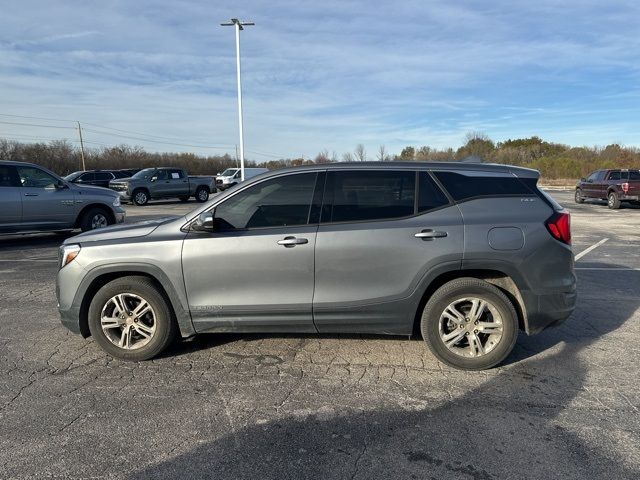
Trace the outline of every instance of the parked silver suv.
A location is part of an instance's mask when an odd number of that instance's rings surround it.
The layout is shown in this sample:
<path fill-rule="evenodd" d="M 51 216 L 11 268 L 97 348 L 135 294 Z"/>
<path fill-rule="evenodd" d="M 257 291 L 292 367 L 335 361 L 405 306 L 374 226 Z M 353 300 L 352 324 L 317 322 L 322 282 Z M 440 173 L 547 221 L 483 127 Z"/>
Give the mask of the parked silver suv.
<path fill-rule="evenodd" d="M 176 336 L 188 337 L 200 332 L 340 332 L 407 335 L 419 330 L 431 350 L 442 362 L 464 369 L 485 369 L 502 362 L 513 349 L 519 329 L 532 334 L 568 318 L 576 303 L 576 287 L 570 243 L 569 214 L 536 187 L 537 171 L 501 165 L 396 162 L 322 165 L 281 170 L 258 176 L 186 216 L 110 228 L 67 239 L 61 248 L 57 290 L 62 321 L 72 331 L 93 337 L 113 357 L 132 360 L 149 359 L 163 351 Z"/>
<path fill-rule="evenodd" d="M 78 228 L 84 231 L 105 227 L 112 224 L 124 222 L 125 212 L 120 205 L 119 195 L 101 187 L 83 186 L 68 182 L 42 167 L 31 163 L 0 161 L 0 233 L 55 231 L 71 230 Z"/>

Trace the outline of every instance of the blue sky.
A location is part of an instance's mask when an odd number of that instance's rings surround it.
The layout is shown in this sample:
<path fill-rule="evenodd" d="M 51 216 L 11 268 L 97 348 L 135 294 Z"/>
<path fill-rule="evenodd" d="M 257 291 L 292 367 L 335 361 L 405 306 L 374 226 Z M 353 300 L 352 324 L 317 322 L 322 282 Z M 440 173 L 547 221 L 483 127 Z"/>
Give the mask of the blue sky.
<path fill-rule="evenodd" d="M 393 153 L 408 145 L 458 148 L 469 130 L 483 132 L 496 141 L 533 135 L 572 145 L 640 144 L 640 37 L 638 33 L 639 1 L 401 1 L 175 1 L 5 1 L 0 18 L 0 137 L 20 139 L 76 138 L 71 120 L 82 121 L 89 146 L 135 144 L 154 150 L 230 153 L 237 142 L 234 29 L 218 25 L 232 16 L 257 22 L 242 33 L 246 157 L 261 161 L 276 157 L 313 156 L 323 148 L 342 154 L 362 142 L 371 158 L 382 143 Z M 33 123 L 46 126 L 16 125 L 11 123 Z"/>

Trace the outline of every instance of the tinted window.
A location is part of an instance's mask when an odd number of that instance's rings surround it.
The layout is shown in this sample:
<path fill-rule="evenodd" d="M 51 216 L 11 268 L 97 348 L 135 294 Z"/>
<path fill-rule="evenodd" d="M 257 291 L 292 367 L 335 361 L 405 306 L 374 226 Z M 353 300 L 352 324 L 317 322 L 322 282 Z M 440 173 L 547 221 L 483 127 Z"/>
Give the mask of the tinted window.
<path fill-rule="evenodd" d="M 130 176 L 130 172 L 122 171 L 114 171 L 116 172 L 112 172 L 115 178 L 119 179 L 120 178 L 126 178 Z"/>
<path fill-rule="evenodd" d="M 599 171 L 596 171 L 589 175 L 586 180 L 589 182 L 593 182 L 596 181 L 597 177 L 598 177 Z"/>
<path fill-rule="evenodd" d="M 0 165 L 0 187 L 13 187 L 20 186 L 20 182 L 17 175 L 15 168 L 11 166 L 5 165 Z"/>
<path fill-rule="evenodd" d="M 640 180 L 640 171 L 636 170 L 630 170 L 628 173 L 628 179 L 631 180 Z"/>
<path fill-rule="evenodd" d="M 449 204 L 449 200 L 432 178 L 427 172 L 420 172 L 419 177 L 418 204 L 418 213 L 423 212 Z"/>
<path fill-rule="evenodd" d="M 409 171 L 347 171 L 345 172 L 329 172 L 323 210 L 323 222 L 339 222 L 373 220 L 399 218 L 414 214 L 415 194 L 415 172 Z"/>
<path fill-rule="evenodd" d="M 89 182 L 94 181 L 95 177 L 95 174 L 92 172 L 88 172 L 81 175 L 80 176 L 76 181 L 87 182 Z"/>
<path fill-rule="evenodd" d="M 609 173 L 608 180 L 620 180 L 621 178 L 621 172 L 619 171 L 613 171 Z"/>
<path fill-rule="evenodd" d="M 21 184 L 24 187 L 47 188 L 54 188 L 58 183 L 58 179 L 44 171 L 34 167 L 17 167 L 17 169 Z"/>
<path fill-rule="evenodd" d="M 604 179 L 606 172 L 607 171 L 602 170 L 600 171 L 598 171 L 596 177 L 595 181 L 600 181 L 604 180 Z"/>
<path fill-rule="evenodd" d="M 521 181 L 517 177 L 506 174 L 509 176 L 483 176 L 479 173 L 480 176 L 472 176 L 451 172 L 434 172 L 435 176 L 442 184 L 452 197 L 457 201 L 475 197 L 490 196 L 521 195 L 531 196 L 535 194 Z"/>
<path fill-rule="evenodd" d="M 168 171 L 169 170 L 160 169 L 156 171 L 153 176 L 154 176 L 158 179 L 156 180 L 166 180 L 169 178 Z"/>
<path fill-rule="evenodd" d="M 314 173 L 294 174 L 276 178 L 259 183 L 240 192 L 216 207 L 215 211 L 216 227 L 222 230 L 268 227 L 280 227 L 307 224 L 317 175 L 314 171 Z"/>
<path fill-rule="evenodd" d="M 169 171 L 169 178 L 172 179 L 180 179 L 184 178 L 184 175 L 182 170 L 178 169 L 173 169 Z"/>
<path fill-rule="evenodd" d="M 110 180 L 114 178 L 112 174 L 108 172 L 96 172 L 95 175 L 95 180 L 99 181 Z"/>

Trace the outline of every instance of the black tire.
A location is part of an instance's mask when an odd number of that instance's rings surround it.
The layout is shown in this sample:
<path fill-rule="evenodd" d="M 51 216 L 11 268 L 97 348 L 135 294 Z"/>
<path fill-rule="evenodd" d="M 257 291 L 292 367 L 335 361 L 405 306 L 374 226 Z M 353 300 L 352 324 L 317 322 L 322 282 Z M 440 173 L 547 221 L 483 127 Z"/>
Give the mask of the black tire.
<path fill-rule="evenodd" d="M 198 187 L 195 193 L 195 197 L 197 202 L 202 203 L 207 201 L 209 197 L 209 190 L 207 187 L 201 186 L 199 187 Z"/>
<path fill-rule="evenodd" d="M 621 204 L 618 194 L 614 191 L 610 191 L 608 195 L 607 200 L 608 208 L 611 209 L 619 209 Z"/>
<path fill-rule="evenodd" d="M 577 188 L 579 189 L 576 189 L 574 197 L 575 203 L 579 204 L 583 204 L 584 203 L 584 199 L 582 195 L 581 189 Z"/>
<path fill-rule="evenodd" d="M 79 223 L 80 228 L 84 232 L 105 227 L 114 223 L 109 212 L 104 208 L 96 207 L 90 209 L 83 213 Z"/>
<path fill-rule="evenodd" d="M 147 204 L 150 198 L 149 192 L 145 189 L 138 189 L 133 192 L 132 197 L 133 203 L 134 203 L 139 206 L 143 206 Z"/>
<path fill-rule="evenodd" d="M 189 196 L 183 196 L 179 197 L 179 199 L 181 202 L 188 202 L 189 200 Z"/>
<path fill-rule="evenodd" d="M 178 333 L 177 323 L 167 300 L 162 293 L 149 278 L 142 276 L 129 276 L 116 279 L 103 286 L 96 294 L 91 301 L 88 313 L 88 323 L 91 334 L 100 347 L 114 358 L 130 361 L 141 361 L 153 358 L 167 348 L 175 339 Z M 107 336 L 101 326 L 101 314 L 102 310 L 111 298 L 122 293 L 129 293 L 137 295 L 147 301 L 155 313 L 155 331 L 148 343 L 136 349 L 125 349 L 114 344 Z"/>
<path fill-rule="evenodd" d="M 421 333 L 429 349 L 439 360 L 448 365 L 463 370 L 482 370 L 491 368 L 502 362 L 513 350 L 518 334 L 518 318 L 515 308 L 509 299 L 501 290 L 485 281 L 469 277 L 453 280 L 445 284 L 434 293 L 427 302 L 422 313 L 421 324 Z M 495 308 L 502 319 L 502 335 L 497 344 L 488 353 L 474 357 L 464 357 L 449 350 L 440 336 L 440 319 L 443 312 L 452 302 L 471 296 L 488 302 Z"/>

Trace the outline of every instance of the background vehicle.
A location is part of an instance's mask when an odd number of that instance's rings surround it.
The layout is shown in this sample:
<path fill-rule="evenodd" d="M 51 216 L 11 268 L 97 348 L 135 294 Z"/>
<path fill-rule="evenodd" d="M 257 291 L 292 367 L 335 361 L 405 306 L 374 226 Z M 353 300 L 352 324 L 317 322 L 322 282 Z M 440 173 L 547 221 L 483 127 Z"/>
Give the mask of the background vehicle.
<path fill-rule="evenodd" d="M 122 176 L 116 178 L 128 178 L 132 176 L 141 170 L 140 168 L 132 168 L 128 169 L 121 169 L 117 171 L 120 172 Z"/>
<path fill-rule="evenodd" d="M 168 167 L 150 168 L 141 170 L 129 178 L 110 181 L 109 188 L 117 192 L 123 201 L 132 201 L 137 205 L 146 205 L 150 199 L 171 198 L 178 198 L 182 201 L 186 201 L 193 195 L 198 202 L 204 202 L 208 200 L 209 194 L 216 191 L 214 177 L 196 176 L 188 176 L 184 169 Z"/>
<path fill-rule="evenodd" d="M 241 182 L 241 168 L 227 168 L 224 172 L 217 175 L 216 178 L 216 186 L 221 191 L 231 187 Z M 267 168 L 245 168 L 245 181 L 256 176 L 269 171 Z"/>
<path fill-rule="evenodd" d="M 99 186 L 105 188 L 109 188 L 109 182 L 114 179 L 126 178 L 131 175 L 119 170 L 88 170 L 86 171 L 80 171 L 74 172 L 64 177 L 63 177 L 66 181 L 77 184 Z"/>
<path fill-rule="evenodd" d="M 92 186 L 82 186 L 67 182 L 53 173 L 35 164 L 16 162 L 0 161 L 0 226 L 0 232 L 58 231 L 79 228 L 86 231 L 125 221 L 125 212 L 120 205 L 120 196 L 109 190 Z"/>
<path fill-rule="evenodd" d="M 640 170 L 617 169 L 603 170 L 592 172 L 586 179 L 582 178 L 576 185 L 575 198 L 576 203 L 582 203 L 586 200 L 590 199 L 607 200 L 609 209 L 616 209 L 620 208 L 622 202 L 631 202 L 636 203 L 640 202 Z"/>
<path fill-rule="evenodd" d="M 74 332 L 92 336 L 110 355 L 131 360 L 150 359 L 165 348 L 179 332 L 184 338 L 198 332 L 342 332 L 408 335 L 419 330 L 432 352 L 445 363 L 464 369 L 485 369 L 502 362 L 513 348 L 519 328 L 531 335 L 566 319 L 575 307 L 576 289 L 568 213 L 537 187 L 538 171 L 513 167 L 481 164 L 366 162 L 282 169 L 252 180 L 218 197 L 213 203 L 186 217 L 148 222 L 83 235 L 67 240 L 61 248 L 61 265 L 56 282 L 62 322 Z"/>

